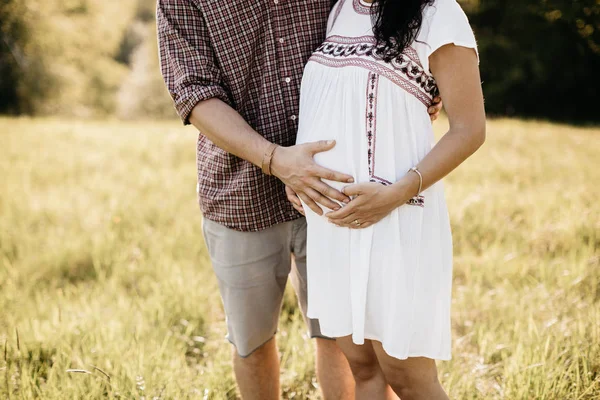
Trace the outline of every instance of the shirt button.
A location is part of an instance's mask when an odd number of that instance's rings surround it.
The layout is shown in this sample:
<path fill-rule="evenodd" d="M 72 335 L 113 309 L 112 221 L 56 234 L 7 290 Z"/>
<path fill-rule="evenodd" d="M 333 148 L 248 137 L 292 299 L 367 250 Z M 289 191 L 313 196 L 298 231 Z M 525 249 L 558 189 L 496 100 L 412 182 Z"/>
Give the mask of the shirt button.
<path fill-rule="evenodd" d="M 279 41 L 282 45 L 285 41 L 285 39 L 284 38 L 280 38 Z"/>
<path fill-rule="evenodd" d="M 290 118 L 294 121 L 298 118 L 297 117 L 296 115 L 292 115 Z"/>
<path fill-rule="evenodd" d="M 285 80 L 286 83 L 290 83 L 291 82 L 291 78 L 290 77 L 286 77 Z"/>
<path fill-rule="evenodd" d="M 272 0 L 275 2 L 273 3 L 277 5 L 279 2 L 279 0 Z"/>

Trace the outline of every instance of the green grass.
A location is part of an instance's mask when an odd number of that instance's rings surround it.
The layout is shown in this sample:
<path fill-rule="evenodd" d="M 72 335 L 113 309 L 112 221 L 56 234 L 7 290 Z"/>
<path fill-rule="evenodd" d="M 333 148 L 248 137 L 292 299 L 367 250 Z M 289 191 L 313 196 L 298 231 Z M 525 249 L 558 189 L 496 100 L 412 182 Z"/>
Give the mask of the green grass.
<path fill-rule="evenodd" d="M 127 123 L 21 119 L 0 119 L 0 398 L 21 399 L 231 399 L 237 396 L 231 369 L 220 298 L 201 235 L 201 218 L 195 198 L 195 133 L 172 122 Z M 600 130 L 512 120 L 490 121 L 487 144 L 470 160 L 449 177 L 446 184 L 454 235 L 455 259 L 453 314 L 453 361 L 439 363 L 441 380 L 453 399 L 600 399 Z M 279 335 L 283 363 L 282 379 L 284 398 L 318 399 L 311 342 L 307 340 L 292 292 L 286 294 Z M 435 125 L 442 132 L 444 122 Z"/>

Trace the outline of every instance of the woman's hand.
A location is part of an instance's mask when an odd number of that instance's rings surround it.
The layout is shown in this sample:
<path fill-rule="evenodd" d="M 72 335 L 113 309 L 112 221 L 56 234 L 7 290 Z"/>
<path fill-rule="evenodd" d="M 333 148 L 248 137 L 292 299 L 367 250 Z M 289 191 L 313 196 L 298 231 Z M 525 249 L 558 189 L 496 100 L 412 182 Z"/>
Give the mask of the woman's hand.
<path fill-rule="evenodd" d="M 391 186 L 385 186 L 379 183 L 364 183 L 351 185 L 344 188 L 343 193 L 353 199 L 350 202 L 339 210 L 327 213 L 326 216 L 330 222 L 338 226 L 356 229 L 366 228 L 378 222 L 392 212 L 393 210 L 402 205 L 412 198 L 418 189 L 418 177 L 415 185 L 414 174 L 408 174 L 407 176 Z"/>

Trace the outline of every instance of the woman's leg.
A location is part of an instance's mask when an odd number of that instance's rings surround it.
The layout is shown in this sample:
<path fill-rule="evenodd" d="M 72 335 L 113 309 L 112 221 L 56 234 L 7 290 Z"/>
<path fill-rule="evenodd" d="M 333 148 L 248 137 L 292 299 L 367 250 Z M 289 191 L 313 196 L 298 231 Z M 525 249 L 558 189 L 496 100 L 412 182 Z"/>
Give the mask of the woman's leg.
<path fill-rule="evenodd" d="M 392 390 L 387 383 L 384 375 L 379 365 L 378 360 L 370 340 L 365 340 L 365 345 L 357 345 L 352 342 L 351 336 L 342 337 L 337 339 L 337 343 L 348 360 L 355 380 L 355 392 L 356 400 L 392 400 L 397 399 Z"/>
<path fill-rule="evenodd" d="M 372 346 L 384 374 L 387 382 L 398 396 L 403 400 L 449 400 L 438 379 L 436 365 L 434 360 L 428 358 L 418 357 L 401 360 L 389 356 L 384 350 L 380 342 L 373 341 Z"/>

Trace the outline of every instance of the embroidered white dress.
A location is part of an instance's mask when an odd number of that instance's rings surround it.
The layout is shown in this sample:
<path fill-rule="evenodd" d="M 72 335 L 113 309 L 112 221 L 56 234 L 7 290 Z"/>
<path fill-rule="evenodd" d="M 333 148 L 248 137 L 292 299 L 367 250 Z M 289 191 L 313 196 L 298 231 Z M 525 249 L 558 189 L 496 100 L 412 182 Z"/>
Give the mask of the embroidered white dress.
<path fill-rule="evenodd" d="M 357 182 L 377 182 L 387 185 L 398 180 L 430 151 L 435 140 L 427 109 L 438 92 L 435 81 L 429 71 L 428 57 L 440 47 L 450 43 L 476 49 L 475 39 L 465 14 L 455 0 L 437 0 L 425 9 L 422 27 L 416 41 L 399 58 L 384 61 L 377 51 L 373 37 L 369 3 L 359 0 L 339 0 L 329 19 L 327 39 L 313 54 L 306 66 L 302 83 L 297 144 L 334 138 L 338 142 L 334 150 L 314 156 L 317 163 L 329 168 L 351 174 Z M 334 226 L 305 207 L 308 225 L 307 259 L 308 277 L 308 316 L 319 319 L 322 333 L 331 337 L 352 336 L 354 343 L 363 344 L 365 339 L 379 340 L 388 354 L 399 359 L 418 356 L 445 360 L 451 357 L 450 315 L 452 270 L 452 237 L 442 183 L 437 183 L 372 227 L 354 230 Z M 338 189 L 345 185 L 327 182 Z"/>

